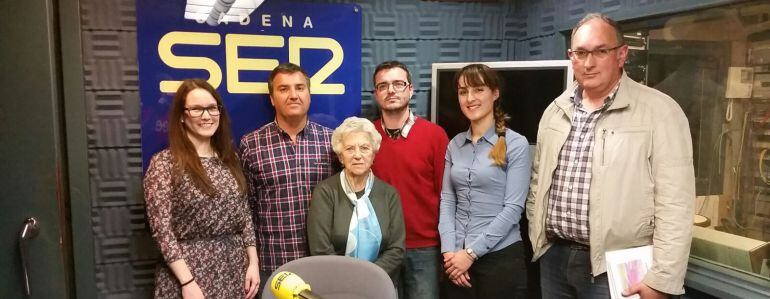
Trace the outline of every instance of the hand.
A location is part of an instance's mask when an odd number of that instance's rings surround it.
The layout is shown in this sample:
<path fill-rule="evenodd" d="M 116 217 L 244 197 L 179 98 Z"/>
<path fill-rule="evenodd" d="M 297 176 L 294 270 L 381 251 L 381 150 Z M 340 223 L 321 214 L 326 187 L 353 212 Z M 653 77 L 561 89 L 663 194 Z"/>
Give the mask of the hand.
<path fill-rule="evenodd" d="M 471 287 L 469 274 L 467 272 L 457 277 L 449 277 L 449 280 L 453 283 L 461 287 Z M 446 267 L 451 259 L 455 256 L 455 252 L 447 252 L 442 254 L 443 256 L 443 266 Z M 448 268 L 445 268 L 445 272 L 448 274 L 450 272 Z"/>
<path fill-rule="evenodd" d="M 256 264 L 249 264 L 246 271 L 245 277 L 245 281 L 244 290 L 245 298 L 248 299 L 254 298 L 258 290 L 260 282 L 258 267 Z"/>
<path fill-rule="evenodd" d="M 470 282 L 470 277 L 468 271 L 464 273 L 459 275 L 456 279 L 451 279 L 450 277 L 450 281 L 456 285 L 461 287 L 468 288 L 472 287 L 472 286 Z"/>
<path fill-rule="evenodd" d="M 449 264 L 447 264 L 451 261 L 455 254 L 454 252 L 446 252 L 442 254 L 443 256 L 443 262 L 442 267 L 444 267 L 445 273 L 448 274 L 451 272 L 448 267 Z M 450 276 L 450 280 L 452 279 Z"/>
<path fill-rule="evenodd" d="M 456 253 L 452 252 L 444 252 L 446 253 L 442 253 L 443 257 L 443 262 L 445 263 L 452 258 L 452 256 Z"/>
<path fill-rule="evenodd" d="M 203 293 L 196 281 L 194 281 L 182 287 L 182 298 L 187 299 L 203 299 L 204 297 Z"/>
<path fill-rule="evenodd" d="M 631 286 L 627 289 L 622 292 L 622 296 L 630 296 L 634 294 L 638 294 L 642 299 L 662 299 L 667 298 L 670 296 L 667 294 L 651 288 L 642 282 L 637 283 Z"/>
<path fill-rule="evenodd" d="M 444 267 L 444 269 L 447 274 L 449 273 L 449 269 L 447 268 L 447 264 L 453 257 L 455 253 L 453 252 L 444 252 L 446 253 L 442 253 L 443 259 L 442 267 Z"/>
<path fill-rule="evenodd" d="M 450 279 L 454 279 L 461 274 L 466 272 L 470 267 L 475 260 L 462 249 L 461 249 L 453 253 L 447 260 L 447 255 L 445 254 L 444 264 L 445 272 L 449 275 Z"/>

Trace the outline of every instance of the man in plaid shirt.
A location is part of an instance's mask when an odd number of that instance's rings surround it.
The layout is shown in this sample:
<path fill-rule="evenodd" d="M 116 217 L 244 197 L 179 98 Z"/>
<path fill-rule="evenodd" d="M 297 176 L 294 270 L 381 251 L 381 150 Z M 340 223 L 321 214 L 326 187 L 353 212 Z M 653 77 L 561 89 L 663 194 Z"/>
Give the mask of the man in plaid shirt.
<path fill-rule="evenodd" d="M 308 119 L 308 111 L 310 103 L 310 82 L 305 71 L 295 64 L 285 63 L 276 67 L 269 76 L 268 83 L 271 103 L 275 109 L 275 120 L 242 137 L 240 145 L 243 169 L 250 187 L 249 205 L 251 209 L 257 241 L 261 281 L 259 291 L 260 295 L 269 276 L 279 267 L 288 262 L 308 255 L 306 228 L 307 213 L 312 190 L 316 184 L 334 173 L 334 165 L 336 158 L 331 148 L 331 130 Z"/>

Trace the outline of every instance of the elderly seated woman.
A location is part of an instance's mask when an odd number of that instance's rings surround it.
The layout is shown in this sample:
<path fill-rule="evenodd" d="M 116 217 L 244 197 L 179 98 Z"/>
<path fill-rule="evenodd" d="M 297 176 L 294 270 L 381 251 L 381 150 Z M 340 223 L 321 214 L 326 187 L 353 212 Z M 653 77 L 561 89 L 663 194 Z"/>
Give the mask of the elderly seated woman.
<path fill-rule="evenodd" d="M 373 262 L 387 272 L 390 277 L 395 281 L 404 257 L 405 247 L 405 234 L 401 203 L 396 189 L 375 177 L 370 169 L 382 138 L 371 122 L 365 118 L 349 117 L 334 132 L 332 136 L 332 147 L 344 167 L 342 171 L 319 183 L 312 192 L 307 225 L 310 255 L 344 255 Z"/>

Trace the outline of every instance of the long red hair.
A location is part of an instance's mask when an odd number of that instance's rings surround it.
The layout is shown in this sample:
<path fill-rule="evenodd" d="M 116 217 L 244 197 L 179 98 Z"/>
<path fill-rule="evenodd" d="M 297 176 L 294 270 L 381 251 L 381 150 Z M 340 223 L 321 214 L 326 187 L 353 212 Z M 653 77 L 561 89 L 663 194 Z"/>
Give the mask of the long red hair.
<path fill-rule="evenodd" d="M 231 133 L 229 116 L 223 104 L 222 98 L 218 93 L 205 79 L 185 79 L 180 85 L 174 97 L 168 116 L 169 129 L 168 134 L 169 148 L 180 176 L 185 173 L 189 174 L 195 186 L 208 195 L 213 195 L 217 192 L 202 165 L 197 152 L 187 135 L 185 126 L 182 122 L 185 109 L 187 95 L 193 90 L 200 88 L 209 92 L 214 98 L 221 109 L 219 117 L 219 126 L 210 140 L 212 147 L 219 158 L 225 165 L 236 179 L 239 189 L 243 194 L 247 193 L 247 188 L 244 175 L 234 149 Z"/>

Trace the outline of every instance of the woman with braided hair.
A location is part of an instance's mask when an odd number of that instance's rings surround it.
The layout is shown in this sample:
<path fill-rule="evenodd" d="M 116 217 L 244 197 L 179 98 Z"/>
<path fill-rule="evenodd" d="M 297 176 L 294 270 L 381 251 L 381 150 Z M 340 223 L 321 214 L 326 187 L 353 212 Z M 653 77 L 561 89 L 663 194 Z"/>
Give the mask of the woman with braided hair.
<path fill-rule="evenodd" d="M 526 274 L 524 248 L 519 225 L 528 191 L 531 167 L 528 142 L 525 137 L 507 128 L 506 121 L 508 117 L 502 109 L 500 95 L 500 80 L 496 72 L 483 64 L 471 64 L 461 69 L 455 76 L 460 109 L 470 122 L 470 128 L 454 137 L 449 143 L 446 155 L 440 206 L 439 230 L 445 271 L 449 281 L 446 288 L 448 298 L 526 298 Z"/>

